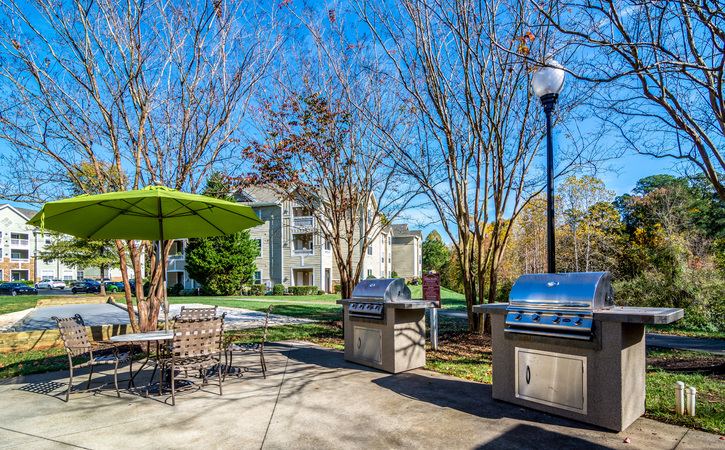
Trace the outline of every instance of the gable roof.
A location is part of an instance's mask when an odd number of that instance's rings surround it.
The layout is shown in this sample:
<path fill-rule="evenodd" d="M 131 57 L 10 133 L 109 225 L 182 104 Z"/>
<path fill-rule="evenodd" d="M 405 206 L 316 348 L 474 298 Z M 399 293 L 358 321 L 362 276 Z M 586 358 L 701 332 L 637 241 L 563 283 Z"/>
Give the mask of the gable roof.
<path fill-rule="evenodd" d="M 249 186 L 237 192 L 235 198 L 238 202 L 245 203 L 276 203 L 281 199 L 282 195 L 274 188 L 268 185 L 260 185 L 258 186 Z"/>
<path fill-rule="evenodd" d="M 26 221 L 31 219 L 39 211 L 30 209 L 18 207 L 13 206 L 9 204 L 0 204 L 0 209 L 7 208 L 15 212 L 24 217 Z"/>
<path fill-rule="evenodd" d="M 422 230 L 409 230 L 408 224 L 391 224 L 390 227 L 393 237 L 405 237 L 416 236 L 422 239 Z"/>

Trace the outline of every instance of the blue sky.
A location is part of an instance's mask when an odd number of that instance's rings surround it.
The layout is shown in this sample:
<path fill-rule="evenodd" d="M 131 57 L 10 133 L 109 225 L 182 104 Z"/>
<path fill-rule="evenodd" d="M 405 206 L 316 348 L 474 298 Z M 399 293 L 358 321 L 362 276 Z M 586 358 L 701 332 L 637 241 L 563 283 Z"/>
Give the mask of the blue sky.
<path fill-rule="evenodd" d="M 677 168 L 675 160 L 668 158 L 661 159 L 637 154 L 632 151 L 627 153 L 621 158 L 613 163 L 615 167 L 615 171 L 598 173 L 596 176 L 604 181 L 606 188 L 614 191 L 617 196 L 627 193 L 631 193 L 632 189 L 636 186 L 637 181 L 648 176 L 660 174 L 670 174 L 676 176 L 681 176 L 682 174 Z M 440 234 L 446 244 L 451 243 L 449 238 L 441 226 L 437 224 L 432 224 L 422 228 L 424 240 L 434 229 Z M 564 180 L 557 180 L 556 183 L 560 183 Z"/>

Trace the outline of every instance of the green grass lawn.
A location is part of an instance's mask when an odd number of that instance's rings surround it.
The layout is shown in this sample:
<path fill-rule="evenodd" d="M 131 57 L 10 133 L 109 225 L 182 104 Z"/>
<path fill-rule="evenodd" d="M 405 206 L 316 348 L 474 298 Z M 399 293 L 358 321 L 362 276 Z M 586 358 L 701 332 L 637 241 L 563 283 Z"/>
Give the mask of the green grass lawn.
<path fill-rule="evenodd" d="M 16 296 L 0 296 L 0 314 L 6 314 L 23 310 L 35 307 L 38 299 L 43 298 L 43 296 L 27 295 L 20 295 Z"/>

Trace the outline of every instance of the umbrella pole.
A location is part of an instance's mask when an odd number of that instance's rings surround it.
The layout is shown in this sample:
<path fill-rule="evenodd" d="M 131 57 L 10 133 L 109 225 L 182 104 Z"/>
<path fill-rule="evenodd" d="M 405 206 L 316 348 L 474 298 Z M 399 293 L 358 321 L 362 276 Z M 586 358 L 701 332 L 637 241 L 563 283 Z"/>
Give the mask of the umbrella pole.
<path fill-rule="evenodd" d="M 166 264 L 165 249 L 163 231 L 162 219 L 159 219 L 159 230 L 160 234 L 159 249 L 159 258 L 161 259 L 162 281 L 163 300 L 164 312 L 164 317 L 165 321 L 164 326 L 164 331 L 168 332 L 168 320 L 169 306 L 167 297 L 166 280 Z M 159 212 L 160 210 L 160 204 L 159 206 Z"/>

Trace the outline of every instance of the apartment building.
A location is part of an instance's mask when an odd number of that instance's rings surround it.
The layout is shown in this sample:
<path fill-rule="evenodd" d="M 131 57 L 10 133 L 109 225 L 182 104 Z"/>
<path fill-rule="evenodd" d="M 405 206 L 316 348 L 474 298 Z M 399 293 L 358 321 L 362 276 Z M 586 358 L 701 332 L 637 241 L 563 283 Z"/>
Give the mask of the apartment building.
<path fill-rule="evenodd" d="M 396 263 L 394 269 L 399 277 L 420 277 L 422 274 L 422 248 L 423 238 L 421 230 L 409 230 L 407 224 L 390 225 L 391 231 L 392 249 L 392 258 Z"/>
<path fill-rule="evenodd" d="M 42 233 L 40 229 L 27 225 L 26 222 L 35 215 L 37 211 L 4 204 L 0 206 L 0 270 L 0 281 L 5 282 L 9 281 L 32 280 L 36 282 L 47 279 L 77 280 L 84 278 L 101 278 L 100 268 L 91 268 L 81 269 L 64 265 L 58 260 L 46 262 L 35 256 L 40 252 L 44 250 L 46 245 L 51 244 L 51 236 L 47 233 Z M 104 275 L 114 280 L 121 280 L 121 271 L 116 268 L 110 270 Z M 133 272 L 129 271 L 130 277 L 133 278 Z"/>
<path fill-rule="evenodd" d="M 43 234 L 39 229 L 27 225 L 26 222 L 35 215 L 37 211 L 12 206 L 4 203 L 0 208 L 0 241 L 2 245 L 0 249 L 0 279 L 4 282 L 11 281 L 30 280 L 39 281 L 45 279 L 53 279 L 76 280 L 77 272 L 74 268 L 65 266 L 58 261 L 46 262 L 36 258 L 37 253 L 43 250 L 46 244 L 50 243 L 50 237 L 47 233 Z"/>

